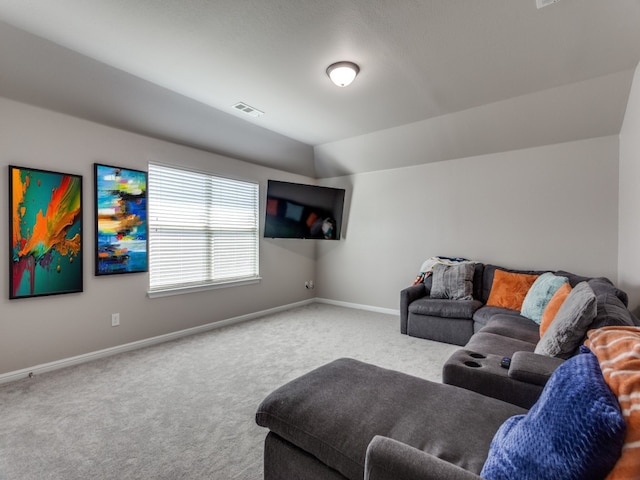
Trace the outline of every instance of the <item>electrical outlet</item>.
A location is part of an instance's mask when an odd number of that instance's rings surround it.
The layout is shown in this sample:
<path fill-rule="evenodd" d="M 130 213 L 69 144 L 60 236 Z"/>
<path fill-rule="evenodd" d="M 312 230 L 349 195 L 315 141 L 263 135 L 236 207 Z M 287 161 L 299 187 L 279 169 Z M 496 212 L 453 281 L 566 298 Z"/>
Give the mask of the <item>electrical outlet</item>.
<path fill-rule="evenodd" d="M 305 281 L 305 288 L 308 289 L 310 288 L 309 283 L 309 281 Z"/>
<path fill-rule="evenodd" d="M 120 314 L 118 313 L 112 313 L 111 317 L 111 321 L 112 327 L 119 326 L 120 324 Z"/>

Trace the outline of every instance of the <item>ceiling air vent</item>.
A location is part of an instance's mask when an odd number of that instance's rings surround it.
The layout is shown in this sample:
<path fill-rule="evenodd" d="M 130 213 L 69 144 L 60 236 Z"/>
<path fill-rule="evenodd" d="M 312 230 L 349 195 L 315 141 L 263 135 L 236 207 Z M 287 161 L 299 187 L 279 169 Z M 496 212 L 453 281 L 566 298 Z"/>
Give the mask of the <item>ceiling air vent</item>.
<path fill-rule="evenodd" d="M 237 104 L 233 105 L 233 108 L 247 115 L 254 117 L 259 117 L 265 114 L 264 113 L 264 112 L 252 107 L 247 104 L 243 102 L 238 102 Z"/>
<path fill-rule="evenodd" d="M 554 3 L 558 2 L 560 0 L 536 0 L 538 10 L 539 9 L 545 7 Z"/>

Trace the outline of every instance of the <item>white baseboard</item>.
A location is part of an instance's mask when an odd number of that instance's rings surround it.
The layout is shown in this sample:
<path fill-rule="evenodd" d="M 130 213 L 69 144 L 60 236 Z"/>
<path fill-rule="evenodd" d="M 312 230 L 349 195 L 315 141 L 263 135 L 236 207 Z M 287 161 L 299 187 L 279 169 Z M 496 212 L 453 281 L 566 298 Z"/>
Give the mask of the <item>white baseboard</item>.
<path fill-rule="evenodd" d="M 314 302 L 327 304 L 349 308 L 369 311 L 386 314 L 394 315 L 399 316 L 401 311 L 397 310 L 366 305 L 353 303 L 321 298 L 316 298 Z"/>
<path fill-rule="evenodd" d="M 280 312 L 310 304 L 314 302 L 393 315 L 399 315 L 399 311 L 390 309 L 320 298 L 315 298 L 281 306 L 228 319 L 170 333 L 133 342 L 51 362 L 11 372 L 0 374 L 0 385 L 55 370 L 72 366 L 154 345 L 223 327 L 247 321 L 271 314 Z"/>
<path fill-rule="evenodd" d="M 162 343 L 184 337 L 239 323 L 251 320 L 271 314 L 280 312 L 314 303 L 314 298 L 294 303 L 228 319 L 170 333 L 141 340 L 117 346 L 55 361 L 11 372 L 0 374 L 0 385 L 51 371 L 72 366 L 118 354 Z"/>

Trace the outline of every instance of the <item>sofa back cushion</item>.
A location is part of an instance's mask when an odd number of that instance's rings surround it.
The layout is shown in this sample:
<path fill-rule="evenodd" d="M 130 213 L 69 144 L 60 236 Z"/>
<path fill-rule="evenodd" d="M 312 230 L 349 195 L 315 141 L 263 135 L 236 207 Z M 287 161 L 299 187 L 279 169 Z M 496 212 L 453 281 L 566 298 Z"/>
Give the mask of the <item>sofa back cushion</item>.
<path fill-rule="evenodd" d="M 637 317 L 630 312 L 619 298 L 613 294 L 597 295 L 597 312 L 596 317 L 591 324 L 590 328 L 594 329 L 609 326 L 640 326 L 640 322 Z"/>
<path fill-rule="evenodd" d="M 617 400 L 605 382 L 597 360 L 593 354 L 586 353 L 575 356 L 557 368 L 547 383 L 539 399 L 527 414 L 512 417 L 501 426 L 493 438 L 487 460 L 480 474 L 485 480 L 506 479 L 543 479 L 582 480 L 588 478 L 604 478 L 612 468 L 620 455 L 625 432 L 625 424 Z"/>
<path fill-rule="evenodd" d="M 480 263 L 476 263 L 475 266 L 473 282 L 473 298 L 478 300 L 482 300 L 483 284 L 484 264 Z"/>
<path fill-rule="evenodd" d="M 628 296 L 626 292 L 615 287 L 612 281 L 605 277 L 587 277 L 560 270 L 556 272 L 557 275 L 561 275 L 567 277 L 572 287 L 573 287 L 579 283 L 585 281 L 589 283 L 597 297 L 603 294 L 607 294 L 609 293 L 615 295 L 623 304 L 626 308 L 628 305 Z"/>

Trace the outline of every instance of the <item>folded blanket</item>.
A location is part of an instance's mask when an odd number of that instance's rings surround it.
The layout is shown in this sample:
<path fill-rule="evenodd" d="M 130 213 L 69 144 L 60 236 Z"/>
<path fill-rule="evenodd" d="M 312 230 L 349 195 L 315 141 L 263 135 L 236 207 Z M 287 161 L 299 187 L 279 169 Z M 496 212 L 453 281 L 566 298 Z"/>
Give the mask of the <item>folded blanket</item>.
<path fill-rule="evenodd" d="M 461 257 L 431 256 L 421 264 L 420 270 L 413 284 L 414 285 L 421 283 L 432 274 L 432 270 L 436 264 L 453 265 L 461 263 L 477 263 L 466 259 Z"/>
<path fill-rule="evenodd" d="M 635 479 L 640 478 L 640 327 L 620 327 L 612 326 L 588 331 L 586 344 L 597 357 L 604 377 L 609 387 L 617 397 L 627 428 L 622 454 L 611 473 L 607 476 L 607 480 Z"/>

